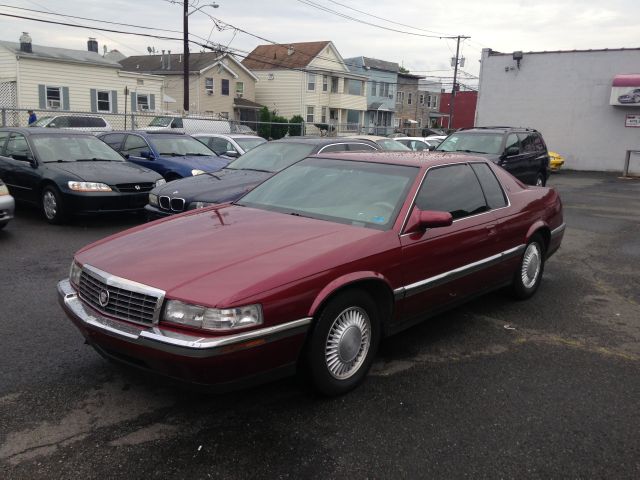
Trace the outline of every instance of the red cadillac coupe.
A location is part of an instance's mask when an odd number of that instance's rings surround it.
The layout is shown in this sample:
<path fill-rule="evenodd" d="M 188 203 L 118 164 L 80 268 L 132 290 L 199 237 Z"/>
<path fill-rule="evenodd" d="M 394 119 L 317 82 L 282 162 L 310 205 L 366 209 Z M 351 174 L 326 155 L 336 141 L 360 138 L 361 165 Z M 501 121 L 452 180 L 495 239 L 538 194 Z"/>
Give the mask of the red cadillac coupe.
<path fill-rule="evenodd" d="M 565 227 L 559 194 L 551 188 L 526 186 L 499 167 L 483 159 L 447 153 L 328 153 L 306 158 L 270 178 L 236 202 L 198 210 L 128 230 L 85 247 L 74 256 L 69 277 L 58 284 L 59 300 L 65 311 L 93 347 L 108 358 L 184 380 L 222 387 L 232 384 L 249 383 L 303 369 L 319 392 L 329 395 L 341 394 L 361 383 L 373 362 L 380 339 L 486 291 L 508 286 L 520 300 L 534 295 L 541 281 L 545 262 L 560 246 Z"/>

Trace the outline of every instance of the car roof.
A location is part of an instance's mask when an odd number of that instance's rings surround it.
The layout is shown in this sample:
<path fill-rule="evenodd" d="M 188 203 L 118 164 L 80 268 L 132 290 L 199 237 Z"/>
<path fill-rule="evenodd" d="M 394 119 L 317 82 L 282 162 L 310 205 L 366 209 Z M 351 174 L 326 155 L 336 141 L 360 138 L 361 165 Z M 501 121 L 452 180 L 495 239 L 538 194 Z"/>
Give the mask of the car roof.
<path fill-rule="evenodd" d="M 237 134 L 233 133 L 229 134 L 221 133 L 196 133 L 191 135 L 194 137 L 215 137 L 220 138 L 243 139 L 262 139 L 264 138 L 257 135 L 243 134 Z"/>
<path fill-rule="evenodd" d="M 304 143 L 318 145 L 327 145 L 339 143 L 352 142 L 356 141 L 359 142 L 365 141 L 365 144 L 368 139 L 364 138 L 352 137 L 322 137 L 300 136 L 296 136 L 294 137 L 287 137 L 269 142 L 272 143 Z"/>
<path fill-rule="evenodd" d="M 397 138 L 392 138 L 383 136 L 371 135 L 357 135 L 359 136 L 354 136 L 353 138 L 361 140 L 367 140 L 374 141 L 374 142 L 378 140 L 394 140 Z"/>
<path fill-rule="evenodd" d="M 154 137 L 165 136 L 182 137 L 189 136 L 182 132 L 176 132 L 161 130 L 163 131 L 155 131 L 133 130 L 116 130 L 102 133 L 97 137 L 101 137 L 108 134 L 134 134 L 139 135 L 145 137 Z"/>
<path fill-rule="evenodd" d="M 86 131 L 67 129 L 55 129 L 43 127 L 0 127 L 0 131 L 4 131 L 20 133 L 26 135 L 26 136 L 38 134 L 57 135 L 63 135 L 67 136 L 72 135 L 87 136 L 96 137 L 93 133 Z"/>
<path fill-rule="evenodd" d="M 518 132 L 537 132 L 537 130 L 529 128 L 523 127 L 497 126 L 484 126 L 482 127 L 474 127 L 466 129 L 462 129 L 453 133 L 468 133 L 466 132 L 475 133 L 479 133 L 484 132 L 495 133 Z"/>
<path fill-rule="evenodd" d="M 482 157 L 452 152 L 409 151 L 377 151 L 375 152 L 321 153 L 312 156 L 320 158 L 326 158 L 340 160 L 346 160 L 381 163 L 425 168 L 442 165 L 455 163 L 482 162 L 487 163 L 486 159 Z"/>
<path fill-rule="evenodd" d="M 412 137 L 406 136 L 408 137 L 394 137 L 393 140 L 416 140 L 425 142 L 425 137 Z"/>

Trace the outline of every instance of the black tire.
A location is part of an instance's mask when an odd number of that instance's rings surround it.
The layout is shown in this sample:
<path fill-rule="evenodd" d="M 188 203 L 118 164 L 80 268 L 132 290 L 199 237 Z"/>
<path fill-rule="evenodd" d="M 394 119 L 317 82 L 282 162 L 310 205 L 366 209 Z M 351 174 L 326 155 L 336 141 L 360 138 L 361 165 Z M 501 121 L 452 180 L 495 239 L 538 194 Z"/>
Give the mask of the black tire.
<path fill-rule="evenodd" d="M 514 274 L 514 278 L 512 284 L 512 293 L 515 298 L 522 300 L 529 298 L 536 292 L 541 282 L 543 274 L 545 261 L 545 244 L 543 239 L 539 234 L 535 234 L 528 243 L 523 254 L 517 270 Z"/>
<path fill-rule="evenodd" d="M 40 204 L 42 212 L 48 222 L 52 224 L 61 224 L 66 220 L 67 214 L 65 206 L 60 193 L 58 189 L 51 185 L 46 185 L 41 192 Z"/>
<path fill-rule="evenodd" d="M 358 386 L 365 378 L 373 362 L 380 340 L 380 320 L 376 305 L 371 296 L 361 290 L 350 290 L 340 293 L 330 300 L 318 316 L 305 351 L 307 371 L 311 378 L 311 382 L 315 390 L 327 396 L 341 395 Z"/>
<path fill-rule="evenodd" d="M 546 186 L 546 175 L 542 172 L 538 172 L 535 183 L 536 186 Z"/>

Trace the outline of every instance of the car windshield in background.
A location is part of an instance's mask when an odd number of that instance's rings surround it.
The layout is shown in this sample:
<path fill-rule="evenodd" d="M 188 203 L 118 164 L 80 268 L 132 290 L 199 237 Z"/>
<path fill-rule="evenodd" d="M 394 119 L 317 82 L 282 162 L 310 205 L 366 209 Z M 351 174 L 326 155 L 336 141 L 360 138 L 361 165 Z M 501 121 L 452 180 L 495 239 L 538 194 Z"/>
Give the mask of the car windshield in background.
<path fill-rule="evenodd" d="M 419 170 L 415 167 L 365 162 L 316 158 L 307 158 L 274 176 L 237 201 L 238 205 L 275 211 L 288 214 L 383 230 L 391 228 L 406 197 L 407 193 Z"/>
<path fill-rule="evenodd" d="M 30 125 L 30 127 L 44 127 L 50 122 L 53 117 L 42 117 L 35 122 Z"/>
<path fill-rule="evenodd" d="M 160 155 L 165 156 L 203 155 L 210 156 L 216 156 L 216 154 L 201 142 L 189 136 L 151 136 L 149 139 Z"/>
<path fill-rule="evenodd" d="M 254 170 L 270 172 L 277 172 L 308 156 L 317 145 L 309 143 L 299 143 L 273 142 L 271 143 L 266 143 L 248 152 L 236 160 L 229 164 L 227 168 L 243 170 Z"/>
<path fill-rule="evenodd" d="M 376 142 L 383 150 L 388 151 L 410 151 L 411 149 L 405 145 L 395 140 L 391 139 L 381 139 L 376 141 Z"/>
<path fill-rule="evenodd" d="M 106 161 L 116 161 L 121 162 L 125 161 L 121 156 L 105 143 L 95 137 L 88 135 L 44 135 L 33 135 L 31 138 L 39 160 L 44 163 L 53 162 L 67 162 L 99 160 Z"/>
<path fill-rule="evenodd" d="M 154 117 L 148 126 L 152 126 L 167 127 L 169 126 L 172 120 L 172 117 Z"/>
<path fill-rule="evenodd" d="M 237 138 L 233 138 L 239 146 L 246 152 L 264 143 L 266 143 L 266 139 L 252 138 Z"/>
<path fill-rule="evenodd" d="M 436 149 L 438 151 L 453 152 L 457 151 L 462 152 L 490 154 L 499 154 L 501 149 L 503 134 L 499 133 L 454 133 L 445 139 Z"/>

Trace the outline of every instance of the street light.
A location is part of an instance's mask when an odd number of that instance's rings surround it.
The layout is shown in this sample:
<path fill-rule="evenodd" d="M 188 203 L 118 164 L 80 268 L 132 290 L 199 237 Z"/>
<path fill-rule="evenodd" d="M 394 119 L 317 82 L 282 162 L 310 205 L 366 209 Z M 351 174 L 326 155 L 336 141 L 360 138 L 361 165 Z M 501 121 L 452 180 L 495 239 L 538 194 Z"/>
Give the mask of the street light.
<path fill-rule="evenodd" d="M 220 6 L 215 2 L 203 5 L 194 9 L 190 13 L 188 10 L 188 0 L 183 0 L 183 54 L 184 58 L 183 69 L 183 109 L 186 115 L 189 110 L 189 51 L 188 28 L 188 17 L 193 13 L 205 7 L 217 8 Z"/>

